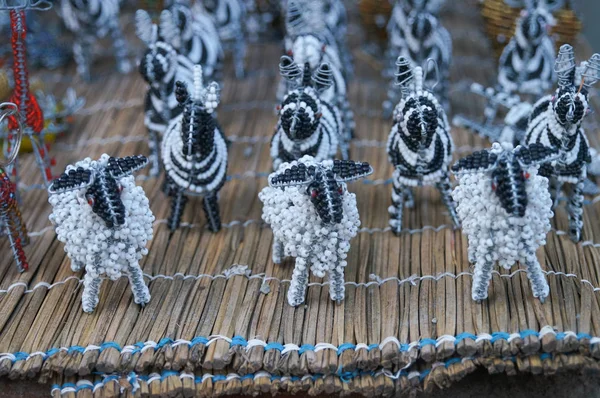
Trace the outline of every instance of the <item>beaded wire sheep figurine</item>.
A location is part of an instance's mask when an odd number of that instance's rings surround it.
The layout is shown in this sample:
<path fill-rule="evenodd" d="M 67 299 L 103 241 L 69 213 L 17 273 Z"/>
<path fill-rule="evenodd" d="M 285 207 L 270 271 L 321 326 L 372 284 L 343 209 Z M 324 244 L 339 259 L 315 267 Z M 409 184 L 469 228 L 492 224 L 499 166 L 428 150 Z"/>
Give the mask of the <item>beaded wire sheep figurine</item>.
<path fill-rule="evenodd" d="M 516 92 L 536 95 L 540 95 L 551 87 L 556 77 L 553 70 L 555 58 L 555 52 L 553 40 L 549 35 L 549 28 L 555 25 L 555 20 L 550 11 L 540 5 L 529 4 L 526 10 L 522 11 L 521 16 L 517 21 L 515 34 L 503 51 L 499 61 L 498 83 L 502 90 L 508 93 Z"/>
<path fill-rule="evenodd" d="M 328 64 L 322 63 L 312 75 L 309 63 L 305 63 L 303 71 L 289 56 L 282 56 L 279 67 L 281 75 L 295 88 L 287 93 L 279 109 L 279 120 L 272 140 L 270 153 L 273 160 L 273 167 L 276 171 L 281 163 L 299 159 L 305 155 L 313 156 L 317 162 L 335 157 L 339 144 L 344 158 L 348 157 L 348 137 L 344 137 L 344 132 L 340 112 L 335 105 L 324 100 L 320 95 L 332 85 L 332 72 Z"/>
<path fill-rule="evenodd" d="M 6 160 L 0 161 L 0 236 L 5 235 L 8 237 L 13 255 L 19 272 L 23 272 L 28 270 L 28 263 L 24 252 L 23 247 L 29 243 L 26 227 L 21 215 L 17 201 L 16 192 L 16 185 L 10 179 L 6 170 L 15 160 L 18 154 L 23 133 L 23 127 L 19 124 L 15 137 L 14 145 Z M 0 124 L 8 116 L 17 113 L 17 106 L 12 103 L 2 103 L 0 106 Z"/>
<path fill-rule="evenodd" d="M 511 143 L 494 143 L 491 149 L 476 152 L 458 161 L 452 168 L 457 177 L 458 185 L 453 192 L 453 198 L 458 204 L 457 209 L 462 225 L 463 231 L 468 237 L 468 257 L 470 262 L 475 264 L 472 289 L 472 299 L 478 301 L 487 298 L 489 282 L 492 276 L 492 268 L 497 261 L 501 267 L 509 269 L 518 261 L 526 266 L 527 274 L 532 286 L 533 296 L 543 301 L 549 295 L 549 288 L 536 255 L 537 248 L 545 244 L 545 236 L 551 229 L 550 220 L 553 216 L 552 203 L 548 189 L 548 179 L 538 174 L 539 165 L 556 157 L 558 150 L 534 143 L 528 147 L 517 146 L 514 150 Z"/>
<path fill-rule="evenodd" d="M 389 222 L 393 232 L 397 234 L 401 233 L 404 206 L 410 207 L 414 205 L 412 187 L 427 185 L 435 185 L 438 190 L 455 226 L 460 226 L 451 196 L 451 187 L 449 178 L 448 167 L 452 159 L 453 143 L 450 133 L 450 128 L 443 108 L 433 94 L 424 88 L 423 70 L 419 67 L 411 68 L 409 60 L 401 56 L 397 61 L 396 83 L 402 88 L 402 98 L 394 110 L 394 123 L 387 142 L 388 158 L 395 168 L 393 178 L 392 206 L 388 207 L 391 218 Z"/>
<path fill-rule="evenodd" d="M 93 48 L 96 40 L 110 34 L 118 71 L 122 73 L 130 73 L 132 66 L 128 59 L 128 52 L 127 45 L 119 25 L 120 0 L 60 0 L 60 14 L 67 28 L 74 33 L 75 39 L 73 47 L 73 52 L 77 66 L 77 73 L 86 80 L 90 81 L 90 64 L 92 60 Z"/>
<path fill-rule="evenodd" d="M 563 184 L 568 183 L 571 189 L 567 206 L 569 217 L 569 233 L 572 240 L 576 242 L 580 241 L 583 224 L 583 188 L 587 173 L 587 165 L 591 160 L 589 144 L 582 125 L 584 119 L 589 110 L 588 89 L 600 79 L 600 54 L 594 54 L 588 61 L 582 62 L 578 69 L 576 66 L 573 47 L 565 43 L 560 49 L 555 65 L 555 70 L 558 76 L 558 88 L 553 96 L 545 96 L 536 103 L 530 117 L 525 141 L 528 145 L 539 143 L 558 150 L 559 158 L 543 165 L 539 173 L 549 178 L 553 189 L 554 199 L 556 200 Z"/>
<path fill-rule="evenodd" d="M 152 239 L 154 217 L 150 209 L 148 200 L 142 188 L 136 185 L 132 174 L 145 166 L 148 161 L 144 156 L 116 158 L 103 154 L 97 162 L 88 158 L 67 167 L 65 172 L 51 184 L 48 190 L 50 203 L 53 209 L 49 218 L 56 228 L 58 239 L 65 244 L 65 250 L 71 260 L 72 271 L 78 271 L 85 267 L 84 286 L 82 298 L 82 307 L 85 312 L 92 312 L 98 304 L 100 286 L 104 275 L 113 280 L 117 280 L 123 273 L 129 277 L 135 303 L 144 305 L 150 301 L 150 293 L 144 281 L 139 261 L 148 251 L 146 247 L 147 242 Z"/>
<path fill-rule="evenodd" d="M 178 227 L 188 199 L 186 195 L 203 196 L 203 206 L 210 231 L 217 232 L 221 227 L 218 199 L 218 192 L 225 183 L 228 159 L 227 142 L 215 118 L 214 112 L 219 102 L 219 85 L 213 81 L 207 86 L 203 87 L 202 68 L 197 65 L 194 69 L 194 79 L 192 96 L 183 82 L 176 82 L 175 94 L 183 110 L 181 114 L 170 125 L 162 142 L 162 155 L 166 176 L 164 191 L 172 198 L 171 211 L 168 221 L 169 229 L 174 230 Z"/>
<path fill-rule="evenodd" d="M 373 170 L 369 164 L 345 160 L 326 160 L 319 162 L 310 156 L 305 156 L 298 160 L 281 164 L 277 170 L 268 177 L 269 185 L 259 193 L 259 199 L 264 203 L 262 219 L 272 227 L 274 238 L 272 257 L 274 263 L 279 264 L 284 256 L 295 257 L 295 265 L 288 293 L 288 303 L 294 307 L 304 303 L 309 276 L 308 269 L 317 277 L 323 277 L 327 274 L 329 278 L 329 291 L 331 299 L 339 303 L 345 296 L 344 269 L 347 264 L 345 260 L 350 247 L 350 240 L 357 234 L 360 223 L 355 194 L 348 192 L 346 182 L 358 179 L 371 174 Z"/>
<path fill-rule="evenodd" d="M 410 62 L 411 67 L 422 66 L 426 72 L 426 84 L 432 88 L 444 107 L 447 107 L 447 84 L 452 55 L 452 40 L 447 30 L 440 24 L 437 16 L 427 10 L 439 8 L 439 1 L 430 2 L 426 0 L 413 2 L 411 12 L 395 23 L 390 22 L 395 28 L 391 30 L 389 43 L 395 47 L 387 50 L 391 70 L 395 61 L 399 55 Z M 391 116 L 394 104 L 398 102 L 401 93 L 393 82 L 388 89 L 387 98 L 383 104 L 384 117 Z M 393 16 L 404 15 L 400 9 Z M 436 62 L 428 62 L 429 58 Z"/>

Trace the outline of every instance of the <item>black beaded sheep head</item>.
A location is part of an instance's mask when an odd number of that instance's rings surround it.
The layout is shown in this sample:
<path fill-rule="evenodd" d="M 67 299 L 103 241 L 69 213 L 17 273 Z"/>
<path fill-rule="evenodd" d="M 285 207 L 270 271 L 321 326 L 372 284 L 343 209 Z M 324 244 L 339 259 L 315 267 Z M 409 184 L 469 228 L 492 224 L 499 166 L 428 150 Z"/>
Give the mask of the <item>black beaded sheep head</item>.
<path fill-rule="evenodd" d="M 408 143 L 413 145 L 412 150 L 416 150 L 420 147 L 429 147 L 436 133 L 440 123 L 440 113 L 443 111 L 436 97 L 422 86 L 425 78 L 421 67 L 412 68 L 409 61 L 401 55 L 396 62 L 395 84 L 400 86 L 402 91 L 402 99 L 394 113 L 394 117 L 399 129 L 408 139 Z"/>
<path fill-rule="evenodd" d="M 75 190 L 85 190 L 85 197 L 93 212 L 103 220 L 108 228 L 116 227 L 125 223 L 125 206 L 121 199 L 122 188 L 119 182 L 121 178 L 128 176 L 146 166 L 148 162 L 146 156 L 139 155 L 120 158 L 110 157 L 105 164 L 101 161 L 90 163 L 93 167 L 87 168 L 79 167 L 68 170 L 52 182 L 48 189 L 49 194 L 57 194 Z"/>
<path fill-rule="evenodd" d="M 340 223 L 343 217 L 343 196 L 345 192 L 344 182 L 355 180 L 370 175 L 373 171 L 372 167 L 366 162 L 358 162 L 346 160 L 325 160 L 319 163 L 315 162 L 311 156 L 305 156 L 299 160 L 291 163 L 286 167 L 273 173 L 269 177 L 269 186 L 274 187 L 303 186 L 307 188 L 303 192 L 308 195 L 322 221 L 329 224 Z"/>
<path fill-rule="evenodd" d="M 321 113 L 321 104 L 319 95 L 332 85 L 332 71 L 328 63 L 322 63 L 312 74 L 309 64 L 305 63 L 303 71 L 289 56 L 282 56 L 279 67 L 282 77 L 292 84 L 293 89 L 287 93 L 279 109 L 281 127 L 289 139 L 296 141 L 304 140 L 310 137 L 316 130 L 320 123 Z"/>
<path fill-rule="evenodd" d="M 408 18 L 407 23 L 410 29 L 410 33 L 412 37 L 420 42 L 424 42 L 428 41 L 436 30 L 439 23 L 437 17 L 430 13 L 416 10 L 415 10 L 410 13 Z"/>
<path fill-rule="evenodd" d="M 535 143 L 528 146 L 518 146 L 514 149 L 511 143 L 494 143 L 491 149 L 477 151 L 472 154 L 461 159 L 451 167 L 454 174 L 477 173 L 491 173 L 491 187 L 499 201 L 508 214 L 520 217 L 524 217 L 528 202 L 526 190 L 526 183 L 530 176 L 528 172 L 529 167 L 542 164 L 558 158 L 558 149 Z"/>
<path fill-rule="evenodd" d="M 211 82 L 207 87 L 203 86 L 202 69 L 200 65 L 194 65 L 194 80 L 193 95 L 190 94 L 184 82 L 176 81 L 175 94 L 176 98 L 183 110 L 181 124 L 181 139 L 183 143 L 183 156 L 190 156 L 198 155 L 202 158 L 209 155 L 214 146 L 214 133 L 217 125 L 214 116 L 214 112 L 219 102 L 219 85 L 215 82 Z"/>
<path fill-rule="evenodd" d="M 558 88 L 552 99 L 552 108 L 557 122 L 567 130 L 567 134 L 575 134 L 578 126 L 582 123 L 583 119 L 589 111 L 588 94 L 588 88 L 600 79 L 600 54 L 595 54 L 587 61 L 581 63 L 579 67 L 576 67 L 573 47 L 565 43 L 560 49 L 555 64 L 555 71 L 558 77 Z"/>
<path fill-rule="evenodd" d="M 147 83 L 154 88 L 158 88 L 166 82 L 169 82 L 174 75 L 177 68 L 177 51 L 172 45 L 163 40 L 159 37 L 157 25 L 152 23 L 150 15 L 145 10 L 138 10 L 135 17 L 136 25 L 136 34 L 147 46 L 139 64 L 139 72 Z"/>

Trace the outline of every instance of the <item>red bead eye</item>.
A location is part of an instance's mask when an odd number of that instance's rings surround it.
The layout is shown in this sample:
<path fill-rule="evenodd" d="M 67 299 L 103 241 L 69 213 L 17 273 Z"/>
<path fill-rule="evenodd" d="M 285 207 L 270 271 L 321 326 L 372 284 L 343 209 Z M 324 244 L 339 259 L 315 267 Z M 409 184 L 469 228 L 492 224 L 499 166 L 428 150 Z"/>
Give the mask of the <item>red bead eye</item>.
<path fill-rule="evenodd" d="M 523 176 L 525 179 L 529 179 L 530 178 L 530 174 L 529 172 L 525 172 L 524 171 Z"/>
<path fill-rule="evenodd" d="M 497 187 L 496 185 L 497 184 L 493 182 L 491 188 L 492 186 L 492 190 L 495 191 Z"/>
<path fill-rule="evenodd" d="M 319 192 L 315 189 L 311 191 L 311 198 L 315 199 L 317 197 L 318 193 Z"/>
<path fill-rule="evenodd" d="M 292 50 L 288 50 L 287 53 L 288 56 L 293 56 L 293 51 Z"/>
<path fill-rule="evenodd" d="M 122 185 L 119 185 L 118 187 L 118 191 L 120 194 L 123 190 L 123 189 Z"/>
<path fill-rule="evenodd" d="M 343 192 L 343 188 L 344 187 L 340 186 L 338 188 L 338 192 L 341 196 L 342 195 L 344 191 Z"/>
<path fill-rule="evenodd" d="M 93 197 L 89 196 L 88 195 L 87 200 L 88 204 L 91 206 L 93 206 L 95 202 Z"/>

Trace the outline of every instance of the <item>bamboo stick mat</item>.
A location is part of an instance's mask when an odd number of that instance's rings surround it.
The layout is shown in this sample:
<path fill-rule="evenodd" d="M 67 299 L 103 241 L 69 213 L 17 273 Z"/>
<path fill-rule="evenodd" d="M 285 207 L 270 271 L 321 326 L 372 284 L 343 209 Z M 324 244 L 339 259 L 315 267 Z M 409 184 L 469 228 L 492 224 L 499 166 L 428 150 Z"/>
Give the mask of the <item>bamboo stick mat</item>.
<path fill-rule="evenodd" d="M 236 80 L 228 68 L 218 118 L 231 141 L 229 175 L 220 197 L 224 227 L 217 235 L 206 230 L 200 201 L 191 200 L 183 217 L 184 225 L 171 235 L 165 223 L 170 203 L 160 190 L 162 178 L 137 177 L 147 194 L 157 220 L 149 254 L 141 262 L 153 298 L 144 309 L 133 303 L 127 279 L 103 282 L 98 308 L 91 314 L 84 314 L 80 306 L 82 273 L 73 273 L 47 218 L 51 210 L 30 154 L 22 157 L 22 207 L 33 242 L 26 248 L 31 270 L 20 275 L 8 254 L 0 262 L 0 376 L 55 382 L 54 396 L 114 396 L 120 394 L 205 396 L 228 393 L 290 392 L 383 394 L 447 386 L 480 366 L 492 372 L 550 374 L 563 369 L 599 369 L 600 341 L 600 198 L 587 197 L 583 241 L 575 246 L 564 232 L 568 226 L 564 207 L 559 207 L 545 247 L 538 252 L 552 292 L 544 304 L 533 298 L 525 272 L 515 266 L 510 272 L 498 269 L 491 282 L 488 299 L 479 304 L 471 300 L 472 271 L 466 255 L 467 238 L 449 227 L 450 222 L 437 193 L 430 189 L 417 190 L 415 208 L 406 212 L 404 231 L 398 238 L 386 229 L 391 191 L 391 172 L 384 146 L 391 124 L 379 116 L 388 83 L 380 77 L 381 61 L 362 51 L 360 26 L 352 23 L 350 33 L 357 75 L 350 85 L 350 101 L 356 113 L 357 133 L 351 148 L 351 159 L 371 162 L 376 172 L 368 179 L 349 186 L 356 193 L 363 228 L 353 241 L 346 271 L 346 300 L 339 305 L 329 300 L 327 282 L 312 276 L 305 305 L 293 309 L 285 301 L 293 266 L 291 259 L 278 266 L 271 262 L 272 231 L 261 222 L 261 204 L 257 197 L 270 170 L 269 141 L 275 124 L 274 103 L 280 42 L 251 44 L 247 59 L 249 78 Z M 141 108 L 146 85 L 135 73 L 125 77 L 112 72 L 113 62 L 108 57 L 95 64 L 96 81 L 88 85 L 73 79 L 73 66 L 57 73 L 39 72 L 51 93 L 63 94 L 69 81 L 88 103 L 76 117 L 71 133 L 60 139 L 53 149 L 59 174 L 69 162 L 106 153 L 116 156 L 149 153 Z M 454 38 L 451 100 L 453 113 L 481 115 L 482 102 L 466 91 L 471 80 L 492 85 L 496 68 L 473 1 L 446 8 L 442 18 Z M 457 148 L 456 159 L 490 143 L 456 128 L 452 132 Z M 588 135 L 593 146 L 598 147 L 597 115 L 591 114 Z M 578 57 L 590 54 L 583 40 L 574 44 Z M 0 241 L 3 254 L 10 252 L 6 238 Z"/>

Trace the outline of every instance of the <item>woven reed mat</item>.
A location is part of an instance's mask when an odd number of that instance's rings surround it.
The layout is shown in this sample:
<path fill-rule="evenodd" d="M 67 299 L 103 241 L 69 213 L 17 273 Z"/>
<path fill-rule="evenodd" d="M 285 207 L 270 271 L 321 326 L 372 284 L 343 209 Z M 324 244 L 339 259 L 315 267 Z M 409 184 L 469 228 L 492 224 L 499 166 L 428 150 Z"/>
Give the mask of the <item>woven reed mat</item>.
<path fill-rule="evenodd" d="M 58 384 L 53 394 L 91 396 L 93 385 L 98 396 L 113 396 L 122 390 L 158 394 L 288 391 L 386 393 L 419 387 L 446 386 L 481 365 L 491 372 L 528 372 L 549 374 L 562 369 L 597 368 L 600 354 L 600 294 L 600 199 L 587 197 L 583 243 L 574 245 L 565 234 L 567 223 L 564 206 L 559 207 L 545 246 L 538 253 L 552 292 L 544 304 L 533 299 L 525 271 L 515 266 L 511 271 L 499 270 L 493 275 L 488 299 L 479 304 L 471 301 L 471 267 L 467 260 L 465 237 L 448 227 L 450 220 L 433 189 L 417 190 L 415 208 L 406 212 L 404 231 L 398 238 L 387 230 L 391 170 L 384 147 L 391 124 L 379 116 L 388 83 L 380 77 L 381 62 L 360 49 L 361 29 L 353 23 L 350 34 L 354 50 L 356 76 L 350 86 L 350 100 L 357 117 L 357 136 L 351 148 L 351 159 L 371 162 L 376 172 L 368 179 L 349 186 L 356 193 L 363 228 L 353 241 L 346 271 L 346 300 L 338 305 L 329 299 L 327 281 L 311 277 L 305 305 L 295 308 L 288 306 L 286 297 L 293 266 L 291 259 L 278 266 L 271 262 L 272 231 L 261 223 L 261 204 L 257 197 L 271 166 L 268 142 L 276 122 L 273 110 L 281 43 L 271 42 L 250 45 L 247 60 L 250 77 L 237 81 L 228 68 L 218 117 L 232 144 L 230 151 L 229 181 L 220 193 L 224 229 L 215 235 L 207 231 L 200 201 L 191 200 L 183 217 L 184 225 L 171 235 L 164 222 L 170 205 L 160 188 L 162 178 L 137 178 L 149 197 L 156 218 L 155 235 L 141 264 L 153 298 L 144 309 L 133 303 L 127 279 L 103 282 L 98 308 L 90 315 L 81 311 L 81 273 L 72 273 L 69 261 L 47 218 L 50 211 L 46 192 L 36 185 L 41 180 L 29 154 L 22 157 L 22 206 L 33 241 L 26 249 L 31 271 L 18 275 L 6 239 L 1 240 L 0 290 L 0 375 L 12 378 L 36 378 Z M 146 86 L 135 72 L 127 77 L 112 72 L 113 60 L 104 57 L 94 66 L 95 82 L 86 85 L 73 78 L 74 68 L 41 74 L 50 92 L 64 93 L 68 80 L 89 101 L 75 118 L 72 131 L 53 147 L 57 174 L 76 159 L 108 153 L 115 156 L 148 153 L 141 103 Z M 476 7 L 465 7 L 445 10 L 442 19 L 453 35 L 455 44 L 451 96 L 453 113 L 481 114 L 482 101 L 466 91 L 471 80 L 491 85 L 496 70 Z M 453 130 L 457 158 L 490 143 L 465 131 Z M 597 127 L 588 128 L 591 143 L 598 148 Z M 590 55 L 586 43 L 577 42 L 577 55 Z"/>

